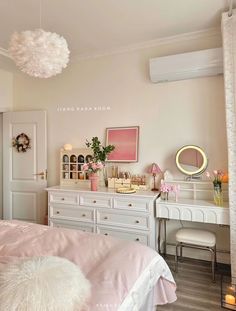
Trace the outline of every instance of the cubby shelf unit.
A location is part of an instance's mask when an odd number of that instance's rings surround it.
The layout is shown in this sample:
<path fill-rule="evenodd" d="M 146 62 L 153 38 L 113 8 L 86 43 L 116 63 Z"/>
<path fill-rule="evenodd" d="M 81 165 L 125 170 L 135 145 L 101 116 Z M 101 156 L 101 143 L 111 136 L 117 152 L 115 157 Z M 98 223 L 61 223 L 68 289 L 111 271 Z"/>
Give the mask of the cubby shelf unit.
<path fill-rule="evenodd" d="M 71 185 L 88 182 L 89 177 L 87 173 L 82 170 L 82 165 L 91 161 L 92 157 L 92 150 L 88 148 L 79 148 L 77 149 L 67 150 L 61 149 L 60 152 L 60 185 Z"/>

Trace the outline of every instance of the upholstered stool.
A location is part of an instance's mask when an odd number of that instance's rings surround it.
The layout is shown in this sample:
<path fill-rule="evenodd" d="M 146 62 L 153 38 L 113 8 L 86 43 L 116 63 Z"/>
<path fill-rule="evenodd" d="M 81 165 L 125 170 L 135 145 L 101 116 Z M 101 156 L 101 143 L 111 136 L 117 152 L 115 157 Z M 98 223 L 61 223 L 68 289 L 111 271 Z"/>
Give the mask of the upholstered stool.
<path fill-rule="evenodd" d="M 175 257 L 176 267 L 176 271 L 177 273 L 178 265 L 178 249 L 180 249 L 180 256 L 182 259 L 182 248 L 184 247 L 193 248 L 210 251 L 211 255 L 212 269 L 212 277 L 213 281 L 215 280 L 215 276 L 216 256 L 216 238 L 215 234 L 209 231 L 205 230 L 196 229 L 190 228 L 182 228 L 177 231 L 176 236 L 176 253 Z"/>

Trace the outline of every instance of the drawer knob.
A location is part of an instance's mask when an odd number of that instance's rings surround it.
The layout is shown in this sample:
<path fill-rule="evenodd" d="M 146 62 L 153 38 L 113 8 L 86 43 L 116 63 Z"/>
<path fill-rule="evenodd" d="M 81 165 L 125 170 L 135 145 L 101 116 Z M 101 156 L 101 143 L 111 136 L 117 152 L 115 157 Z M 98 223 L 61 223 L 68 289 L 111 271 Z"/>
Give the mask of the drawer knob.
<path fill-rule="evenodd" d="M 56 211 L 56 214 L 60 214 L 60 212 L 58 211 Z"/>
<path fill-rule="evenodd" d="M 82 214 L 82 217 L 86 217 L 86 214 Z"/>
<path fill-rule="evenodd" d="M 94 200 L 93 203 L 96 203 L 96 200 Z"/>
<path fill-rule="evenodd" d="M 140 223 L 139 220 L 136 220 L 135 223 L 138 223 L 136 224 Z"/>
<path fill-rule="evenodd" d="M 109 218 L 106 216 L 103 218 L 106 220 Z"/>
<path fill-rule="evenodd" d="M 64 199 L 66 198 L 61 198 L 62 201 L 66 200 Z"/>
<path fill-rule="evenodd" d="M 135 241 L 140 241 L 139 237 L 138 239 L 137 237 Z"/>
<path fill-rule="evenodd" d="M 105 233 L 103 234 L 107 236 L 108 234 L 109 233 Z"/>
<path fill-rule="evenodd" d="M 128 206 L 131 207 L 132 207 L 132 203 L 129 203 Z"/>

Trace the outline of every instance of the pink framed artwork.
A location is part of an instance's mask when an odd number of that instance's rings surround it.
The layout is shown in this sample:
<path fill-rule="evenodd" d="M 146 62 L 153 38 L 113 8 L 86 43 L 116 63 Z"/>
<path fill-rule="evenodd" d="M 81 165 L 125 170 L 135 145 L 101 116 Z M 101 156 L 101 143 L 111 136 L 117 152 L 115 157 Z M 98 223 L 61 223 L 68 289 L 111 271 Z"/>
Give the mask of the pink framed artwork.
<path fill-rule="evenodd" d="M 131 127 L 123 127 L 107 128 L 106 131 L 106 145 L 113 145 L 115 146 L 115 150 L 110 153 L 108 157 L 108 161 L 113 162 L 137 162 L 138 160 L 138 154 L 139 132 L 139 128 L 138 126 L 135 126 Z"/>

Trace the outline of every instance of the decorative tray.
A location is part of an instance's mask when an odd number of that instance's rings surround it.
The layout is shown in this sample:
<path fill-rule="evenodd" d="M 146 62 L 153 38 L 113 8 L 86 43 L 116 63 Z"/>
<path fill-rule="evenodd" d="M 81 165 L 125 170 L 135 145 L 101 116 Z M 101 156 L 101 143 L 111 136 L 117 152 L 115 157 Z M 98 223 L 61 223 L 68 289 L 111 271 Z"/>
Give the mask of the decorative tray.
<path fill-rule="evenodd" d="M 133 188 L 121 187 L 119 188 L 117 188 L 116 191 L 118 193 L 126 194 L 135 193 L 136 191 L 137 190 Z"/>

